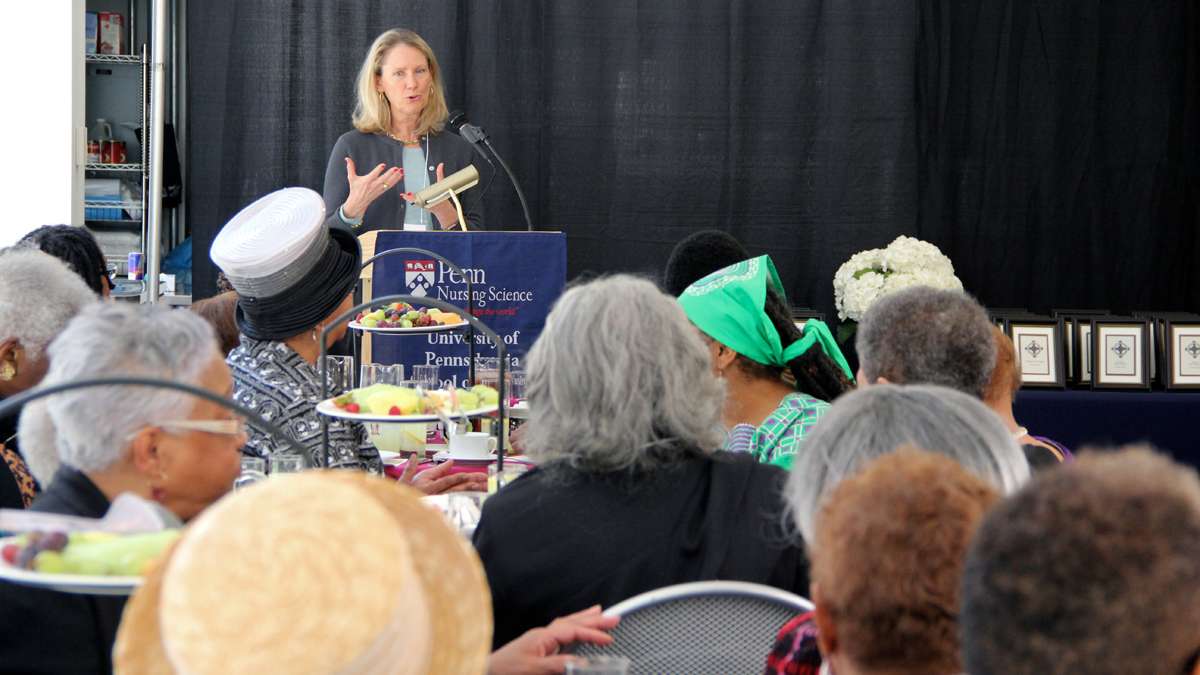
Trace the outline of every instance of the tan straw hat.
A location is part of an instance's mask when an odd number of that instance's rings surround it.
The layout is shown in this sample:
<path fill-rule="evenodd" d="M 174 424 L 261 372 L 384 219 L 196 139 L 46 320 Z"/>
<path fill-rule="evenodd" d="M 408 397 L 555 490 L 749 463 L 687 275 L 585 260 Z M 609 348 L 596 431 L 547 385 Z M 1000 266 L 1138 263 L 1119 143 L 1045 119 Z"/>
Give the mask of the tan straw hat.
<path fill-rule="evenodd" d="M 420 501 L 418 493 L 388 480 L 346 471 L 313 471 L 270 480 L 225 497 L 198 517 L 127 603 L 114 650 L 115 671 L 130 675 L 169 673 L 449 673 L 484 674 L 491 645 L 492 608 L 482 566 L 470 545 L 437 512 Z"/>

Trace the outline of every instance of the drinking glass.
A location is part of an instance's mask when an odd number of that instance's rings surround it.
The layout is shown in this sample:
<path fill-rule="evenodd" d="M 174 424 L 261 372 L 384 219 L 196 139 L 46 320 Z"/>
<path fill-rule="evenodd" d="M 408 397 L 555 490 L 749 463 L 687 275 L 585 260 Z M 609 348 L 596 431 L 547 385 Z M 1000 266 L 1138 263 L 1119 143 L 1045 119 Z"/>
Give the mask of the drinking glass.
<path fill-rule="evenodd" d="M 582 675 L 626 675 L 629 671 L 631 662 L 628 658 L 617 656 L 591 656 L 587 657 L 577 657 L 576 661 L 568 662 L 565 672 L 569 674 Z"/>
<path fill-rule="evenodd" d="M 440 384 L 438 377 L 439 365 L 416 365 L 412 367 L 412 379 L 422 388 L 426 390 L 438 389 Z"/>
<path fill-rule="evenodd" d="M 353 356 L 326 355 L 326 389 L 336 395 L 353 389 L 353 377 L 355 364 Z"/>
<path fill-rule="evenodd" d="M 481 510 L 484 497 L 483 493 L 475 492 L 456 492 L 421 498 L 423 502 L 440 510 L 457 530 L 469 540 L 475 529 L 480 518 Z"/>
<path fill-rule="evenodd" d="M 270 476 L 280 476 L 290 473 L 297 473 L 306 470 L 306 462 L 304 457 L 296 455 L 272 455 L 270 462 Z"/>
<path fill-rule="evenodd" d="M 398 444 L 397 451 L 403 454 L 416 453 L 423 457 L 427 450 L 426 446 L 429 424 L 423 423 L 415 423 L 411 424 L 391 424 L 385 425 L 392 428 L 391 436 Z M 419 387 L 425 388 L 425 384 L 415 380 L 400 380 L 396 382 L 399 386 L 412 389 Z M 414 413 L 420 413 L 422 409 L 418 408 Z"/>
<path fill-rule="evenodd" d="M 502 472 L 497 471 L 496 463 L 488 464 L 488 495 L 494 494 L 499 490 L 510 483 L 529 470 L 529 465 L 517 462 L 506 462 Z"/>
<path fill-rule="evenodd" d="M 476 359 L 475 376 L 475 384 L 482 384 L 496 388 L 499 380 L 499 357 L 479 357 Z"/>
<path fill-rule="evenodd" d="M 240 489 L 258 482 L 266 478 L 266 462 L 264 458 L 249 456 L 243 456 L 241 459 L 241 472 L 234 482 L 234 489 Z"/>
<path fill-rule="evenodd" d="M 399 364 L 393 365 L 388 365 L 373 363 L 368 364 L 362 364 L 360 371 L 360 387 L 366 387 L 375 384 L 385 384 L 398 385 L 403 378 L 403 366 Z"/>
<path fill-rule="evenodd" d="M 523 369 L 513 369 L 509 371 L 508 386 L 508 405 L 512 406 L 525 399 L 526 374 Z"/>

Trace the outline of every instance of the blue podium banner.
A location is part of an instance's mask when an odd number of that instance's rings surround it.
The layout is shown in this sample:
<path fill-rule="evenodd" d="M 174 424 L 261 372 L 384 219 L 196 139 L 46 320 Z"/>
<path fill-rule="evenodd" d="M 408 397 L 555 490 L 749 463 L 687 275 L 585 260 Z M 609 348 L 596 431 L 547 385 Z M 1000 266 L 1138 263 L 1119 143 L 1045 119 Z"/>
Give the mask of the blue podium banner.
<path fill-rule="evenodd" d="M 472 298 L 467 297 L 467 279 L 437 259 L 408 251 L 383 257 L 375 262 L 371 271 L 371 297 L 400 294 L 438 299 L 469 310 L 504 340 L 512 368 L 522 368 L 525 355 L 540 334 L 550 308 L 564 289 L 566 270 L 566 238 L 561 232 L 475 232 L 459 233 L 380 231 L 364 235 L 364 258 L 395 248 L 422 248 L 433 252 L 456 264 L 470 280 Z M 371 335 L 371 359 L 374 363 L 404 363 L 407 377 L 416 364 L 438 365 L 442 383 L 458 385 L 467 378 L 469 359 L 466 328 L 459 330 L 417 335 Z M 476 334 L 476 357 L 496 357 L 496 349 L 485 336 Z"/>

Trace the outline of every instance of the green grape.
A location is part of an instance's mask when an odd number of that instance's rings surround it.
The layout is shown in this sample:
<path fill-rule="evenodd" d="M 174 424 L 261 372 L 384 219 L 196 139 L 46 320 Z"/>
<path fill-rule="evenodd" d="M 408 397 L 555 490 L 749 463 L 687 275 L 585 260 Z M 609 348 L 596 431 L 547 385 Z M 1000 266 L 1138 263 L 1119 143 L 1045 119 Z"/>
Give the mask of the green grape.
<path fill-rule="evenodd" d="M 33 569 L 41 573 L 54 574 L 66 573 L 69 571 L 62 554 L 60 552 L 52 550 L 43 550 L 34 557 L 32 564 Z"/>

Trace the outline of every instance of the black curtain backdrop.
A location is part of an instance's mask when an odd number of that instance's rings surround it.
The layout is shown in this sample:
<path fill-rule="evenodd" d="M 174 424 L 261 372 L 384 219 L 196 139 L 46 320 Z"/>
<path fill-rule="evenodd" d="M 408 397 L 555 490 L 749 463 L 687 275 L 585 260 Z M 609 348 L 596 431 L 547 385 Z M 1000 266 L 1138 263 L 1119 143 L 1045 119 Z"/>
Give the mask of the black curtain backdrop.
<path fill-rule="evenodd" d="M 408 26 L 426 37 L 443 65 L 449 102 L 486 127 L 522 182 L 538 226 L 567 232 L 569 273 L 625 271 L 657 274 L 674 243 L 698 228 L 725 228 L 752 250 L 773 255 L 794 303 L 833 312 L 832 273 L 851 254 L 907 234 L 930 240 L 951 257 L 968 290 L 989 306 L 1200 310 L 1200 145 L 1200 6 L 1192 0 L 1127 1 L 865 0 L 847 4 L 809 0 L 694 0 L 685 4 L 620 0 L 361 2 L 210 0 L 188 3 L 189 219 L 194 231 L 196 295 L 211 294 L 215 273 L 206 254 L 213 235 L 238 209 L 266 192 L 291 184 L 319 188 L 335 137 L 349 129 L 354 75 L 374 36 L 392 26 Z M 487 194 L 486 219 L 492 228 L 521 229 L 520 205 L 501 175 Z"/>

